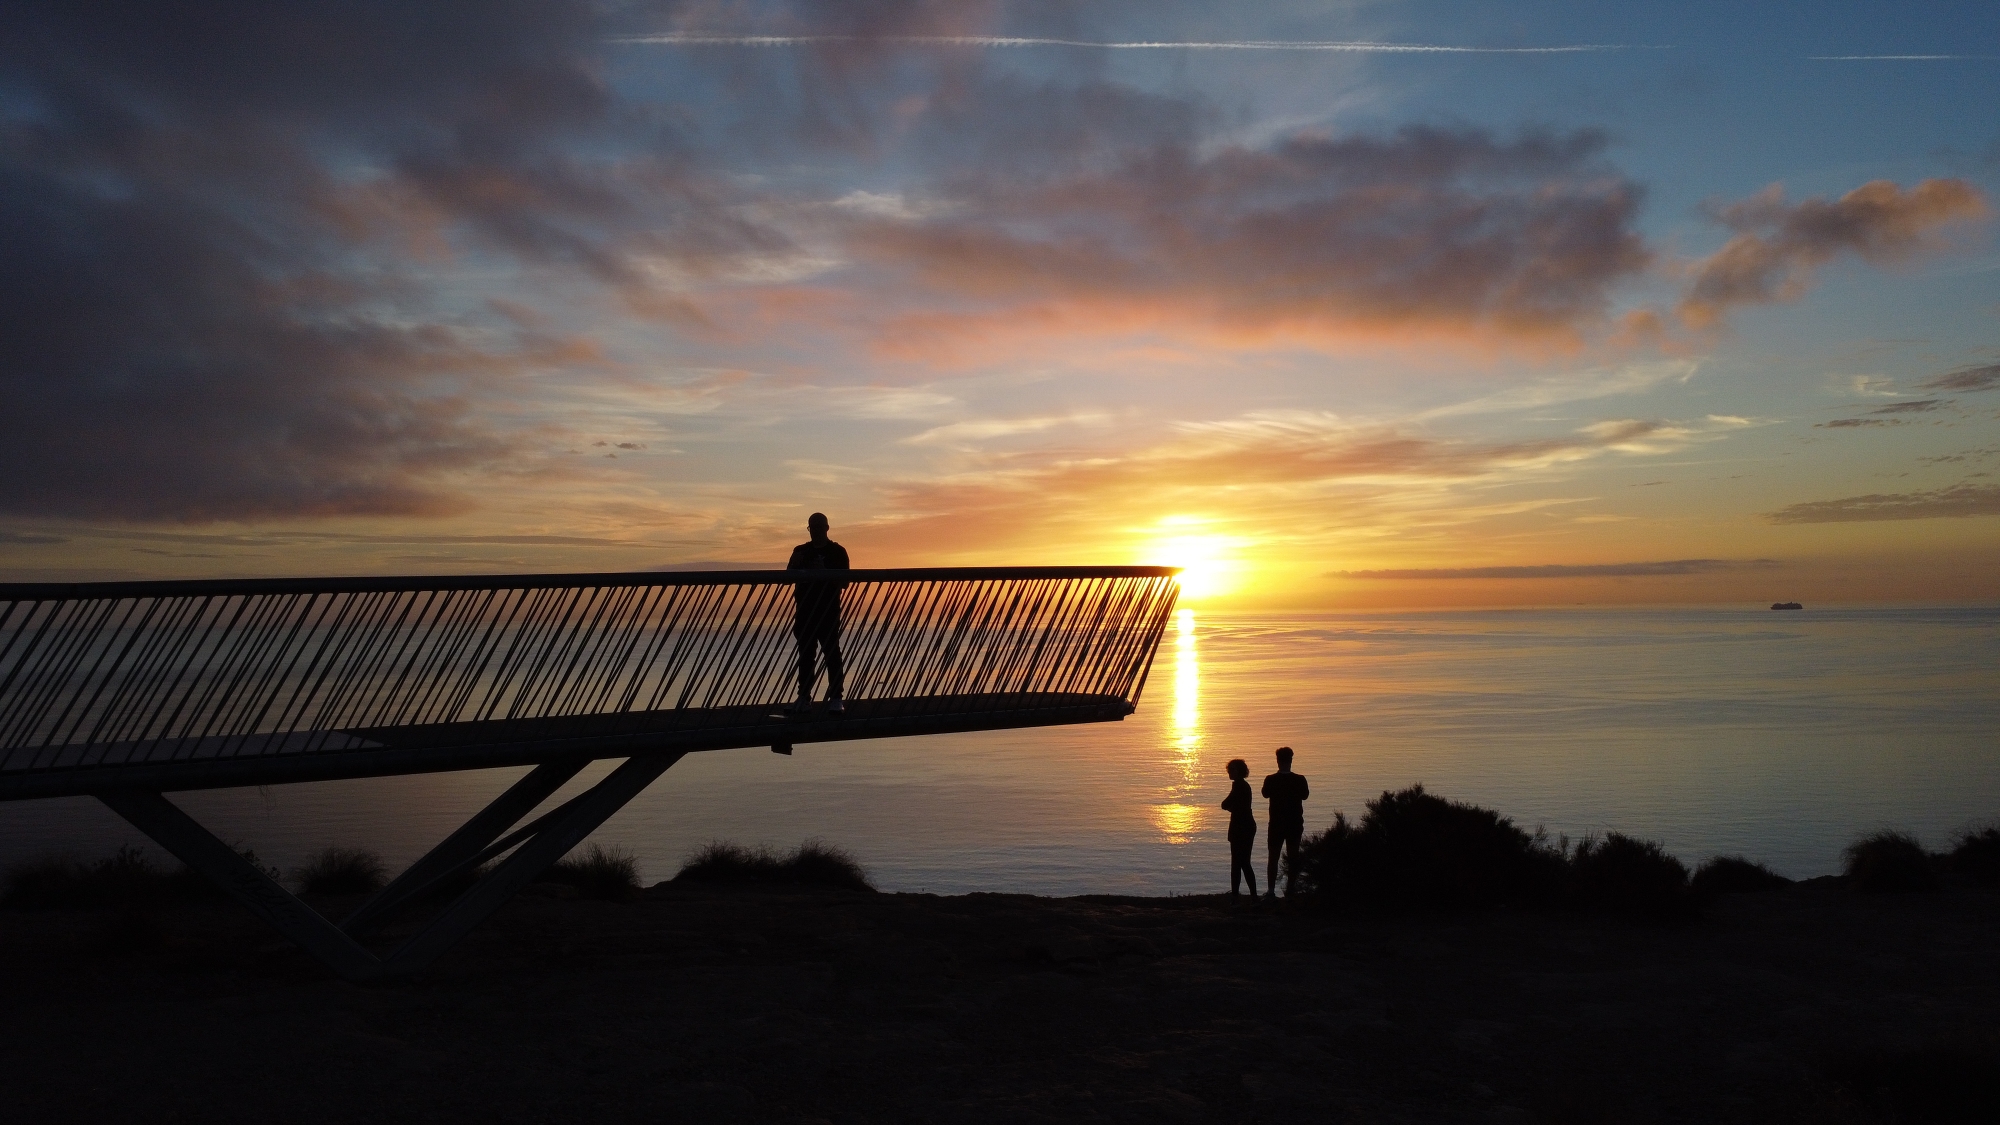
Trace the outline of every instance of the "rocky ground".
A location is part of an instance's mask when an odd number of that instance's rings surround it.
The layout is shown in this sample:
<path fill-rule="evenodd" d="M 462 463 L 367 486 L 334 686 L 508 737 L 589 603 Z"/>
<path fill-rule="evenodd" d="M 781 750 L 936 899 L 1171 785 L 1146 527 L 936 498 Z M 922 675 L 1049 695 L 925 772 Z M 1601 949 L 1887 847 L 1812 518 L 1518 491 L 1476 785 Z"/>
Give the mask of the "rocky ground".
<path fill-rule="evenodd" d="M 1430 920 L 1234 906 L 1226 899 L 966 897 L 658 886 L 625 903 L 523 895 L 419 982 L 363 986 L 339 982 L 226 904 L 175 907 L 144 915 L 58 911 L 0 912 L 6 1015 L 0 1038 L 0 1093 L 7 1121 L 894 1122 L 910 1121 L 1387 1122 L 2000 1121 L 2000 893 L 1970 890 L 1870 897 L 1823 884 L 1718 900 L 1697 923 L 1662 929 L 1563 914 L 1499 913 Z"/>

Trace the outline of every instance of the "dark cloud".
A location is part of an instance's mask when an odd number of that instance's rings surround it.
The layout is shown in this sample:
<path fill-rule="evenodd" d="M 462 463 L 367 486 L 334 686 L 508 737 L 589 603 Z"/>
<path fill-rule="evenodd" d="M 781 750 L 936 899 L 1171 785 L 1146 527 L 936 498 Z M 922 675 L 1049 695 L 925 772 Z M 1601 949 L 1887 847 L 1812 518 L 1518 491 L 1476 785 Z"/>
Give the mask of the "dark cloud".
<path fill-rule="evenodd" d="M 1778 564 L 1773 560 L 1684 559 L 1663 561 L 1611 564 L 1504 566 L 1461 568 L 1395 569 L 1332 572 L 1330 576 L 1354 579 L 1412 580 L 1573 578 L 1673 576 L 1705 574 L 1736 570 L 1773 568 Z"/>
<path fill-rule="evenodd" d="M 1965 369 L 1927 379 L 1918 385 L 1928 390 L 1964 392 L 1974 392 L 2000 388 L 2000 363 Z"/>
<path fill-rule="evenodd" d="M 1874 494 L 1794 504 L 1767 515 L 1768 521 L 1779 524 L 1865 522 L 2000 515 L 2000 486 L 1960 484 L 1940 489 L 1898 494 Z"/>
<path fill-rule="evenodd" d="M 1843 418 L 1815 425 L 1815 428 L 1850 428 L 1873 427 L 1900 425 L 1900 421 L 1876 418 Z"/>
<path fill-rule="evenodd" d="M 54 545 L 69 542 L 65 537 L 43 533 L 19 532 L 0 530 L 0 544 L 9 545 Z"/>
<path fill-rule="evenodd" d="M 1884 405 L 1869 412 L 1874 415 L 1888 415 L 1929 412 L 1937 409 L 1947 400 L 1928 399 L 1901 402 Z"/>
<path fill-rule="evenodd" d="M 1926 179 L 1907 191 L 1891 181 L 1871 181 L 1832 201 L 1816 197 L 1794 204 L 1787 201 L 1781 186 L 1775 184 L 1751 198 L 1713 208 L 1714 216 L 1737 233 L 1719 251 L 1698 263 L 1678 310 L 1685 321 L 1696 328 L 1719 324 L 1734 307 L 1795 300 L 1809 287 L 1818 268 L 1842 253 L 1853 253 L 1876 266 L 1905 260 L 1926 248 L 1927 240 L 1938 228 L 1954 222 L 1983 217 L 1987 212 L 1984 197 L 1972 183 L 1961 179 Z"/>
<path fill-rule="evenodd" d="M 1110 166 L 1052 175 L 985 166 L 939 185 L 928 203 L 936 218 L 866 223 L 853 238 L 857 254 L 910 272 L 930 291 L 973 299 L 999 312 L 1059 303 L 1115 325 L 1207 325 L 1227 331 L 1288 327 L 1310 334 L 1424 329 L 1484 336 L 1569 338 L 1601 322 L 1612 286 L 1643 271 L 1651 256 L 1633 226 L 1643 192 L 1602 163 L 1603 137 L 1591 132 L 1531 132 L 1507 139 L 1483 131 L 1409 128 L 1390 136 L 1295 136 L 1264 148 L 1233 146 L 1207 151 L 1178 142 L 1125 150 Z"/>
<path fill-rule="evenodd" d="M 599 9 L 581 0 L 296 5 L 224 0 L 106 7 L 30 2 L 11 6 L 0 48 L 0 299 L 8 310 L 0 347 L 0 512 L 122 518 L 199 520 L 287 515 L 432 514 L 464 506 L 458 480 L 515 459 L 522 438 L 482 421 L 474 401 L 528 366 L 578 360 L 580 353 L 515 322 L 498 333 L 453 311 L 420 273 L 450 259 L 509 260 L 576 272 L 649 302 L 634 254 L 672 253 L 697 266 L 706 254 L 780 243 L 704 197 L 704 184 L 662 155 L 577 155 L 628 126 L 598 74 Z"/>

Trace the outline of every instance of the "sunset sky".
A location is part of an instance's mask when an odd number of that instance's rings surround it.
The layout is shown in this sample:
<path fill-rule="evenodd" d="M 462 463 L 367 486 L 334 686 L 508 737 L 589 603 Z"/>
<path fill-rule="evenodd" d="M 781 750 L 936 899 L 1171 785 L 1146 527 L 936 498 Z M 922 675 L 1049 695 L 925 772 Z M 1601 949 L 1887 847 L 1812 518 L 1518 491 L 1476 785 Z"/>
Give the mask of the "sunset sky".
<path fill-rule="evenodd" d="M 2000 4 L 1721 4 L 825 2 L 85 5 L 21 0 L 0 21 L 0 581 L 364 573 L 513 572 L 777 567 L 819 509 L 860 566 L 1087 563 L 1183 564 L 1200 605 L 1309 608 L 1655 602 L 1996 601 L 2000 585 Z"/>

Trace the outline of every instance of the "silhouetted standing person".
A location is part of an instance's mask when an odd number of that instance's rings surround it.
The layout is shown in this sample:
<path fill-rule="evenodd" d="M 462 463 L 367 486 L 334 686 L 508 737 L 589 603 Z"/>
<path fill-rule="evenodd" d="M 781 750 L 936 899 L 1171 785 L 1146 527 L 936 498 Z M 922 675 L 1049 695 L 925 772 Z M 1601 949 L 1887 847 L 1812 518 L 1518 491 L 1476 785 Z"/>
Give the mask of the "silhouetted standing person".
<path fill-rule="evenodd" d="M 1268 831 L 1268 878 L 1267 895 L 1276 896 L 1281 847 L 1295 867 L 1304 825 L 1302 804 L 1309 796 L 1309 788 L 1305 777 L 1290 770 L 1294 754 L 1290 747 L 1280 747 L 1276 752 L 1278 771 L 1265 777 L 1261 794 L 1269 800 Z M 1287 880 L 1286 893 L 1289 898 L 1295 886 L 1295 874 Z"/>
<path fill-rule="evenodd" d="M 828 711 L 838 713 L 844 711 L 844 674 L 840 644 L 840 600 L 845 581 L 814 581 L 794 584 L 795 608 L 794 634 L 797 644 L 798 699 L 794 711 L 809 712 L 813 701 L 816 655 L 823 651 L 828 673 Z M 808 518 L 809 541 L 792 549 L 787 570 L 817 571 L 850 569 L 847 551 L 828 537 L 829 521 L 824 514 L 815 512 Z"/>
<path fill-rule="evenodd" d="M 1230 792 L 1220 806 L 1231 813 L 1227 836 L 1231 853 L 1231 896 L 1237 896 L 1239 883 L 1247 881 L 1250 896 L 1254 899 L 1257 894 L 1252 853 L 1257 827 L 1253 813 L 1253 798 L 1246 780 L 1249 772 L 1247 763 L 1240 758 L 1227 762 L 1226 771 L 1232 782 Z"/>

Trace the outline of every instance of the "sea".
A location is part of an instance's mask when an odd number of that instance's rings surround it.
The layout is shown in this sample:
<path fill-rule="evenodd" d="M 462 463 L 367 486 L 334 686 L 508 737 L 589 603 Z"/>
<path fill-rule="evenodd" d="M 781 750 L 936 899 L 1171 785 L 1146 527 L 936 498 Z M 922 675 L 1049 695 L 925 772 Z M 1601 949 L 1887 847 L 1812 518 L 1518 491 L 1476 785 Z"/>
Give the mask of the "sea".
<path fill-rule="evenodd" d="M 1432 612 L 1237 614 L 1182 608 L 1170 625 L 1135 714 L 1119 723 L 801 746 L 789 757 L 760 748 L 689 754 L 592 838 L 635 855 L 647 883 L 670 878 L 692 851 L 713 840 L 784 850 L 813 839 L 847 850 L 886 891 L 1186 895 L 1227 888 L 1226 762 L 1243 757 L 1256 784 L 1284 745 L 1309 781 L 1308 832 L 1407 785 L 1498 810 L 1524 827 L 1574 839 L 1614 831 L 1658 841 L 1692 866 L 1713 855 L 1744 855 L 1795 879 L 1838 871 L 1843 847 L 1875 829 L 1901 829 L 1940 849 L 1961 831 L 2000 823 L 2000 606 L 1855 608 L 1579 608 Z M 485 771 L 177 794 L 172 798 L 220 836 L 287 870 L 332 844 L 370 849 L 397 867 L 416 858 L 524 772 Z M 63 852 L 86 859 L 149 843 L 90 798 L 0 803 L 0 865 Z M 615 765 L 600 762 L 551 800 L 559 802 Z"/>

